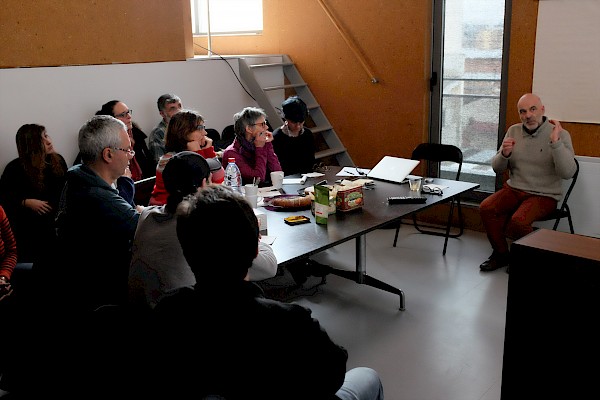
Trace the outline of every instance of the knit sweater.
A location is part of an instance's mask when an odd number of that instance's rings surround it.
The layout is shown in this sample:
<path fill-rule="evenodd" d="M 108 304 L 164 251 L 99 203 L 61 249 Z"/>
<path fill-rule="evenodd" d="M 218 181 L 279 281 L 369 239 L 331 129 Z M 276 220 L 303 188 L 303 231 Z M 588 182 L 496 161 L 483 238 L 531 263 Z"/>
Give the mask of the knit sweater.
<path fill-rule="evenodd" d="M 282 170 L 279 160 L 274 151 L 272 142 L 268 142 L 262 147 L 257 147 L 253 144 L 243 140 L 236 136 L 233 143 L 224 151 L 222 158 L 223 167 L 227 166 L 229 158 L 235 158 L 235 161 L 241 172 L 243 184 L 253 183 L 254 178 L 260 178 L 260 182 L 270 182 L 270 172 Z"/>
<path fill-rule="evenodd" d="M 17 251 L 15 238 L 11 229 L 9 221 L 3 208 L 0 205 L 0 276 L 4 276 L 9 281 L 17 262 Z"/>
<path fill-rule="evenodd" d="M 543 122 L 534 134 L 529 134 L 523 128 L 523 124 L 515 124 L 508 129 L 505 138 L 513 138 L 515 142 L 512 152 L 508 157 L 503 157 L 501 148 L 492 159 L 492 168 L 498 175 L 509 170 L 509 178 L 506 183 L 512 187 L 532 194 L 551 197 L 559 201 L 562 196 L 562 179 L 571 179 L 576 171 L 576 165 L 574 159 L 574 152 L 570 135 L 565 129 L 560 132 L 560 139 L 554 143 L 550 143 L 550 135 L 554 127 L 545 117 Z"/>

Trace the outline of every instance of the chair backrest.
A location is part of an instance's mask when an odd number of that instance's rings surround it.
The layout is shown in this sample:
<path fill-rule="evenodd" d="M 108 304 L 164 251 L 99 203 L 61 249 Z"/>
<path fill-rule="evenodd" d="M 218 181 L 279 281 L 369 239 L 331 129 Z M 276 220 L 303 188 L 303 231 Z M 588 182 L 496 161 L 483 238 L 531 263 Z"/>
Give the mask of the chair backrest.
<path fill-rule="evenodd" d="M 576 183 L 578 176 L 580 167 L 579 162 L 576 158 L 575 160 L 576 166 L 576 170 L 569 184 L 567 189 L 564 194 L 561 202 L 557 205 L 557 209 L 548 215 L 534 222 L 533 227 L 545 227 L 544 224 L 539 224 L 539 222 L 548 221 L 554 220 L 553 230 L 557 230 L 559 223 L 562 218 L 567 218 L 569 223 L 569 228 L 571 233 L 574 233 L 573 221 L 572 221 L 570 209 L 568 203 L 569 198 L 572 191 Z"/>
<path fill-rule="evenodd" d="M 213 140 L 213 143 L 221 139 L 221 136 L 217 129 L 209 128 L 205 128 L 208 137 Z"/>
<path fill-rule="evenodd" d="M 234 125 L 227 125 L 222 131 L 220 136 L 220 140 L 218 140 L 216 145 L 215 146 L 216 149 L 223 150 L 227 147 L 234 141 L 235 135 Z"/>
<path fill-rule="evenodd" d="M 564 195 L 560 204 L 560 207 L 558 207 L 559 212 L 564 212 L 568 210 L 568 200 L 571 193 L 576 183 L 578 177 L 579 171 L 579 163 L 577 159 L 575 157 L 576 169 L 575 173 L 573 176 L 567 190 Z"/>
<path fill-rule="evenodd" d="M 156 179 L 156 175 L 152 177 L 147 178 L 134 182 L 135 189 L 134 200 L 136 205 L 148 206 L 150 198 L 153 191 Z"/>
<path fill-rule="evenodd" d="M 443 162 L 445 161 L 457 163 L 458 165 L 457 173 L 455 179 L 459 181 L 462 167 L 463 157 L 462 151 L 456 146 L 447 144 L 431 143 L 421 143 L 413 150 L 411 158 L 415 160 L 425 160 L 431 162 Z"/>

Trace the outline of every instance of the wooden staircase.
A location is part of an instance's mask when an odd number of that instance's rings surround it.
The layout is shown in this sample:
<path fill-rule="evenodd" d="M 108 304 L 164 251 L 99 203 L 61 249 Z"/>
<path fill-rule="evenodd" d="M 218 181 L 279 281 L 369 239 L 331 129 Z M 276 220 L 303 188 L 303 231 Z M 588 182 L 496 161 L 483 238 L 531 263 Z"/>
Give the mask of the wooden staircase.
<path fill-rule="evenodd" d="M 258 55 L 256 56 L 242 56 L 239 61 L 240 76 L 259 106 L 265 110 L 268 119 L 273 129 L 279 127 L 282 122 L 281 103 L 289 96 L 297 95 L 305 102 L 309 110 L 309 116 L 304 125 L 314 133 L 317 150 L 315 154 L 316 162 L 325 165 L 355 166 L 353 161 L 310 90 L 307 83 L 303 80 L 295 65 L 287 55 Z"/>

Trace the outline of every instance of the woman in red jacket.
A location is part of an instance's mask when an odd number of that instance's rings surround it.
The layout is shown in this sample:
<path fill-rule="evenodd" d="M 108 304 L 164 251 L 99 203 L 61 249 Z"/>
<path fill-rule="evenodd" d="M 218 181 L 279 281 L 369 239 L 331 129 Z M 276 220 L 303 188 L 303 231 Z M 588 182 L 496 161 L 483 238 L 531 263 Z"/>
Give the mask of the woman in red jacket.
<path fill-rule="evenodd" d="M 173 155 L 183 151 L 192 151 L 198 153 L 206 159 L 213 170 L 212 165 L 218 164 L 217 155 L 214 150 L 212 139 L 208 138 L 205 128 L 204 119 L 198 112 L 191 110 L 181 110 L 172 116 L 167 128 L 165 140 L 165 149 L 166 153 L 160 157 L 156 171 L 156 182 L 148 205 L 162 205 L 166 204 L 168 193 L 165 188 L 162 176 L 162 172 L 164 168 Z M 211 173 L 211 183 L 221 184 L 224 179 L 224 169 L 221 167 Z"/>

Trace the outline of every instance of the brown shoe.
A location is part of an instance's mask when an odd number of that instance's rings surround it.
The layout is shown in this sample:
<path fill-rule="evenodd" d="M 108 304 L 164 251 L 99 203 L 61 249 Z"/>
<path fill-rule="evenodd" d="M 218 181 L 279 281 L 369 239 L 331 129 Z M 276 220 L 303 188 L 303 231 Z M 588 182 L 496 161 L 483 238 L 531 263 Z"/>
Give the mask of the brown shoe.
<path fill-rule="evenodd" d="M 501 254 L 493 252 L 491 256 L 485 261 L 480 265 L 480 270 L 484 272 L 494 271 L 495 270 L 503 267 L 507 267 L 509 264 L 509 259 L 508 254 Z"/>

